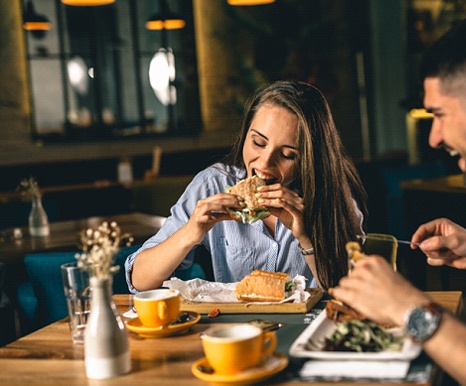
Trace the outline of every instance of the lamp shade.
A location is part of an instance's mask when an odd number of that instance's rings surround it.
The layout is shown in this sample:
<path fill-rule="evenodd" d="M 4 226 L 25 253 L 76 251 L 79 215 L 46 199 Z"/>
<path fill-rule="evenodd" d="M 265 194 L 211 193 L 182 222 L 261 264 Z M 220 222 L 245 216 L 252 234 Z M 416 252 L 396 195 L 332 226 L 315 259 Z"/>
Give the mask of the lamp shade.
<path fill-rule="evenodd" d="M 115 0 L 61 0 L 63 4 L 71 6 L 98 6 L 107 5 L 115 2 Z"/>
<path fill-rule="evenodd" d="M 163 0 L 160 3 L 160 11 L 153 15 L 147 20 L 145 25 L 147 29 L 152 30 L 160 30 L 164 29 L 168 30 L 184 28 L 185 24 L 185 20 L 179 15 L 169 10 L 167 2 Z"/>
<path fill-rule="evenodd" d="M 33 4 L 31 0 L 29 0 L 26 5 L 26 9 L 23 15 L 23 29 L 30 31 L 46 31 L 51 29 L 51 23 L 48 18 L 43 15 L 38 14 L 35 10 Z"/>
<path fill-rule="evenodd" d="M 269 4 L 275 2 L 275 0 L 229 0 L 227 1 L 229 5 L 238 6 L 249 6 L 258 5 Z"/>

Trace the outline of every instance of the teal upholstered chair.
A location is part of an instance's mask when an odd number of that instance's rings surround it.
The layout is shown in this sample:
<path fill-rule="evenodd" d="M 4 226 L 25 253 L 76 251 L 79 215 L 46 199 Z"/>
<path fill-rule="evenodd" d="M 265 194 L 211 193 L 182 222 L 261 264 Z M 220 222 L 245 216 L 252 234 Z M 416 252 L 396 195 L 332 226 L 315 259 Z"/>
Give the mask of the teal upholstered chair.
<path fill-rule="evenodd" d="M 17 295 L 17 299 L 19 307 L 22 332 L 29 332 L 67 316 L 67 307 L 63 287 L 60 266 L 65 263 L 72 262 L 76 260 L 75 256 L 79 251 L 74 252 L 52 253 L 34 253 L 25 255 L 24 261 L 29 279 L 28 281 L 19 284 Z M 140 246 L 122 247 L 115 257 L 115 264 L 120 266 L 120 270 L 115 274 L 113 282 L 113 289 L 114 293 L 129 293 L 124 274 L 124 262 L 127 256 L 136 250 Z"/>
<path fill-rule="evenodd" d="M 20 284 L 17 293 L 17 299 L 19 308 L 22 333 L 28 333 L 67 316 L 67 307 L 63 287 L 60 266 L 66 263 L 75 261 L 76 252 L 51 253 L 41 253 L 27 254 L 24 260 L 29 280 Z M 137 250 L 141 246 L 122 247 L 115 257 L 115 264 L 121 268 L 115 275 L 113 281 L 113 293 L 118 294 L 129 293 L 124 272 L 124 263 L 128 255 Z M 197 264 L 193 264 L 191 268 L 186 270 L 177 272 L 177 276 L 184 280 L 196 277 L 205 278 L 202 268 Z"/>

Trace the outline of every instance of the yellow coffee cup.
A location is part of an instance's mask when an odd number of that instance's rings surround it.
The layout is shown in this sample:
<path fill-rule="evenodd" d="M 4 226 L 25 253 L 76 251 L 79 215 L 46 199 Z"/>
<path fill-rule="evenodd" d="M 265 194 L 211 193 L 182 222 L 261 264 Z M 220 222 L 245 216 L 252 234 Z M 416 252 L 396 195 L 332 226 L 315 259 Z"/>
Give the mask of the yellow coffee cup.
<path fill-rule="evenodd" d="M 274 332 L 263 332 L 261 328 L 246 323 L 213 327 L 205 331 L 201 336 L 204 351 L 206 358 L 210 365 L 214 370 L 216 374 L 233 374 L 238 373 L 248 368 L 256 366 L 264 356 L 271 354 L 275 349 L 277 342 L 276 336 Z"/>
<path fill-rule="evenodd" d="M 180 311 L 180 296 L 179 291 L 168 289 L 154 289 L 156 290 L 144 291 L 133 296 L 133 302 L 140 321 L 146 327 L 153 328 L 166 326 L 177 319 Z"/>

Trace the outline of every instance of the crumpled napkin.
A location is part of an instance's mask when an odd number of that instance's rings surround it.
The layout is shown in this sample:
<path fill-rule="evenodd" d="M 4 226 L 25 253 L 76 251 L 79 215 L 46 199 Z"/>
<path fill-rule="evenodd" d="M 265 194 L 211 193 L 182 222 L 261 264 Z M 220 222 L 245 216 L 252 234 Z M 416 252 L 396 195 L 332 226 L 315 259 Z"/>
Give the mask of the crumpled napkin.
<path fill-rule="evenodd" d="M 376 361 L 366 360 L 362 361 L 354 360 L 329 361 L 325 360 L 310 360 L 304 364 L 299 374 L 301 378 L 306 379 L 317 377 L 322 377 L 332 379 L 348 378 L 375 379 L 404 379 L 408 372 L 410 365 L 410 361 Z"/>
<path fill-rule="evenodd" d="M 171 278 L 170 280 L 164 281 L 163 286 L 171 289 L 178 290 L 183 298 L 190 301 L 221 303 L 228 303 L 239 302 L 236 297 L 234 291 L 238 283 L 227 283 L 211 282 L 201 279 L 193 279 L 186 281 L 181 280 L 177 278 Z M 295 290 L 291 296 L 278 303 L 291 302 L 299 303 L 304 302 L 311 296 L 306 290 L 305 282 L 306 280 L 304 276 L 298 275 L 293 279 L 295 286 Z M 256 304 L 271 304 L 264 302 L 253 302 Z M 277 305 L 277 302 L 272 303 Z"/>

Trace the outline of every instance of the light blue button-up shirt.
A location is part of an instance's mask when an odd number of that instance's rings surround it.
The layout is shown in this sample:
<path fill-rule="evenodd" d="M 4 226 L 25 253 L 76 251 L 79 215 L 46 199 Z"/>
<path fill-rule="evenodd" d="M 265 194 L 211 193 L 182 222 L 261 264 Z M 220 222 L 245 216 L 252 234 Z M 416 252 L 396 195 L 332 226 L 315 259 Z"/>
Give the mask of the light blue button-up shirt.
<path fill-rule="evenodd" d="M 310 269 L 298 247 L 298 242 L 290 230 L 279 221 L 276 222 L 275 237 L 271 236 L 262 221 L 258 221 L 252 224 L 245 224 L 233 220 L 218 222 L 205 236 L 201 244 L 211 253 L 214 278 L 216 282 L 230 283 L 237 282 L 255 269 L 278 272 L 286 272 L 292 276 L 301 275 L 307 278 L 307 287 L 316 287 L 317 283 L 314 279 Z M 227 166 L 218 163 L 204 170 L 197 174 L 176 203 L 171 209 L 171 213 L 160 230 L 143 244 L 140 249 L 128 257 L 125 263 L 126 278 L 131 292 L 138 292 L 131 284 L 131 273 L 134 261 L 137 255 L 143 250 L 157 245 L 173 234 L 187 222 L 199 200 L 224 191 L 227 185 L 233 186 L 241 179 L 245 177 L 244 173 L 235 167 Z M 192 265 L 194 257 L 193 249 L 182 262 L 178 269 L 186 269 Z"/>

